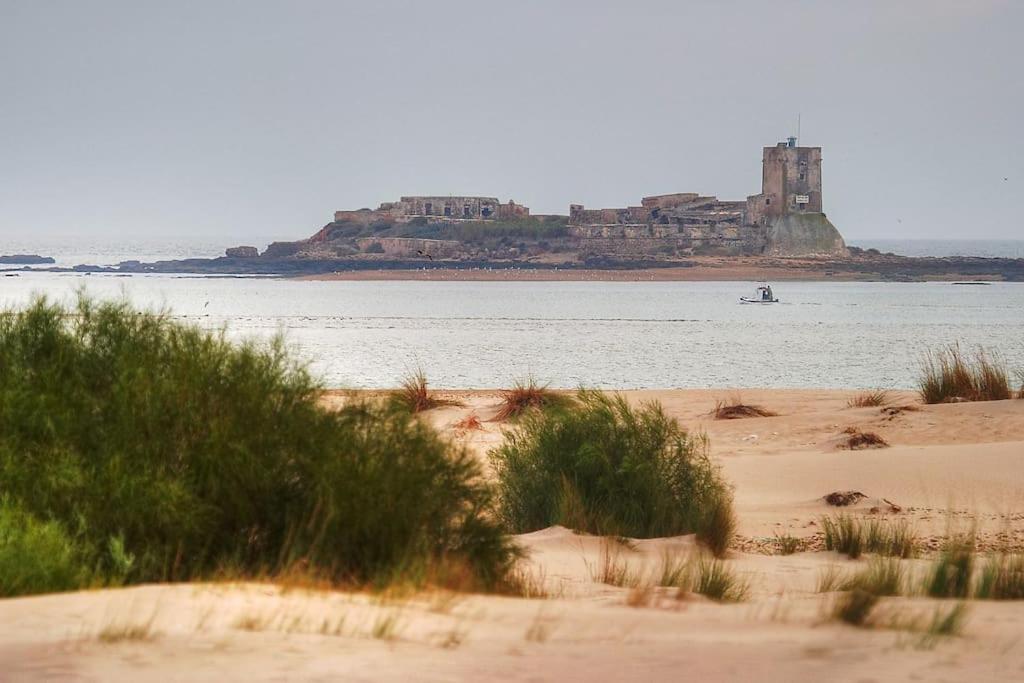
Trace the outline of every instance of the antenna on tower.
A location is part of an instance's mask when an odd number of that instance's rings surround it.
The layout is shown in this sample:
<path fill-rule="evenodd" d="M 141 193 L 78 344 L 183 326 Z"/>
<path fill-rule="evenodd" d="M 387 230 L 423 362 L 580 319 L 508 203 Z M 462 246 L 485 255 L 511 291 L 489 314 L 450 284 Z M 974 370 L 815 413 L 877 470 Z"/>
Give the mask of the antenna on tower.
<path fill-rule="evenodd" d="M 801 115 L 798 111 L 798 117 L 797 136 L 798 141 L 800 136 L 801 122 Z"/>

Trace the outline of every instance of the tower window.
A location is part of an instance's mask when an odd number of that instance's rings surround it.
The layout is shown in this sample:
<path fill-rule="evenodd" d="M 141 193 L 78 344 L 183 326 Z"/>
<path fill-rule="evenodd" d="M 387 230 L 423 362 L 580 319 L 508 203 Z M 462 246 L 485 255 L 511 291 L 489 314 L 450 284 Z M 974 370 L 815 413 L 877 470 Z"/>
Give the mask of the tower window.
<path fill-rule="evenodd" d="M 806 174 L 804 173 L 800 173 L 799 176 L 799 180 L 801 181 L 805 181 L 806 179 Z"/>
<path fill-rule="evenodd" d="M 771 203 L 771 199 L 770 197 L 766 197 L 765 203 L 766 205 L 770 205 Z"/>

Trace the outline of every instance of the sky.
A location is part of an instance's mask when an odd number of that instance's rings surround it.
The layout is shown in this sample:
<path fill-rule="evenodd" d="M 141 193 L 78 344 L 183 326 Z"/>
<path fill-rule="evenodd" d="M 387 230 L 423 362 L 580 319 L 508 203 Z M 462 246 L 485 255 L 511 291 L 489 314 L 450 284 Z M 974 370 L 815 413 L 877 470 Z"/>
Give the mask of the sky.
<path fill-rule="evenodd" d="M 693 191 L 735 201 L 760 191 L 761 149 L 796 133 L 799 116 L 801 144 L 823 147 L 823 209 L 846 238 L 1024 238 L 1024 130 L 1024 0 L 688 0 L 552 0 L 320 1 L 0 0 L 0 252 L 4 239 L 206 239 L 246 245 L 304 238 L 331 220 L 334 210 L 370 207 L 411 194 L 481 194 L 528 205 L 534 213 L 567 213 L 570 202 L 596 208 L 636 205 L 644 195 Z"/>

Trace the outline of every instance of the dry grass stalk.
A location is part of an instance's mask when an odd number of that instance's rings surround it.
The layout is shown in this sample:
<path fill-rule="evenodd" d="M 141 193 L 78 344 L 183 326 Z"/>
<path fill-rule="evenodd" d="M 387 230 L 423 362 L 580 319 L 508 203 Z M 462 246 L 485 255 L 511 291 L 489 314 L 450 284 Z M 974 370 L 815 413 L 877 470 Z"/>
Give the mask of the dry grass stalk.
<path fill-rule="evenodd" d="M 497 421 L 504 421 L 517 418 L 530 410 L 542 410 L 546 408 L 562 406 L 572 402 L 569 397 L 551 390 L 545 385 L 541 385 L 532 377 L 524 381 L 516 381 L 511 389 L 500 391 L 501 403 L 500 407 L 493 419 Z"/>
<path fill-rule="evenodd" d="M 729 419 L 736 419 L 777 416 L 779 414 L 757 405 L 753 405 L 743 404 L 739 398 L 735 398 L 728 402 L 721 400 L 717 401 L 713 413 L 714 419 L 722 420 Z"/>
<path fill-rule="evenodd" d="M 428 391 L 426 375 L 422 369 L 418 369 L 407 376 L 403 381 L 400 389 L 394 394 L 394 399 L 414 414 L 444 406 L 461 406 L 461 402 L 450 399 L 442 399 L 433 395 Z"/>
<path fill-rule="evenodd" d="M 453 424 L 454 429 L 461 432 L 482 430 L 483 426 L 479 418 L 475 413 L 472 413 Z"/>
<path fill-rule="evenodd" d="M 862 407 L 879 407 L 887 405 L 891 399 L 888 390 L 879 389 L 875 389 L 859 393 L 847 401 L 847 407 L 851 408 Z"/>
<path fill-rule="evenodd" d="M 884 448 L 890 445 L 883 437 L 873 432 L 864 432 L 856 427 L 848 427 L 843 433 L 848 436 L 840 445 L 841 448 L 852 450 L 859 450 L 875 448 Z"/>
<path fill-rule="evenodd" d="M 1014 393 L 1010 385 L 1009 374 L 1004 361 L 1000 357 L 991 355 L 982 348 L 978 348 L 972 355 L 962 350 L 957 343 L 944 348 L 926 352 L 922 359 L 918 385 L 922 402 L 930 404 L 951 402 L 1001 400 L 1012 398 Z"/>

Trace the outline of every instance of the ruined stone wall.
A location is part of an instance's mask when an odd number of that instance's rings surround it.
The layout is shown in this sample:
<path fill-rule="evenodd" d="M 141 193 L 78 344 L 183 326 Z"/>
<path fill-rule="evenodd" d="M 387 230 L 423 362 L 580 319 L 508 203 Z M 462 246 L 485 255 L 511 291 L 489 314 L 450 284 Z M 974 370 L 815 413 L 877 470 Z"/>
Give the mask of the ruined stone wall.
<path fill-rule="evenodd" d="M 681 204 L 692 202 L 700 197 L 695 193 L 673 193 L 675 194 L 659 195 L 646 197 L 642 198 L 641 204 L 645 208 L 649 210 L 657 208 L 665 208 L 677 206 Z"/>
<path fill-rule="evenodd" d="M 462 246 L 460 242 L 452 240 L 434 240 L 430 239 L 389 237 L 379 238 L 368 237 L 355 240 L 357 247 L 363 252 L 371 253 L 375 251 L 389 257 L 431 258 L 448 258 L 457 256 Z M 372 245 L 380 245 L 376 250 Z"/>
<path fill-rule="evenodd" d="M 664 254 L 713 252 L 739 255 L 744 254 L 761 254 L 766 246 L 766 229 L 760 226 L 746 226 L 738 224 L 728 226 L 714 224 L 699 226 L 665 225 L 597 225 L 569 226 L 568 231 L 569 236 L 578 239 L 577 247 L 582 254 L 593 256 L 654 256 Z"/>
<path fill-rule="evenodd" d="M 413 216 L 438 216 L 456 219 L 484 220 L 497 218 L 499 211 L 499 203 L 497 199 L 492 197 L 458 196 L 411 196 L 402 197 L 397 207 L 392 207 L 392 211 L 396 208 L 400 210 L 402 215 Z"/>

